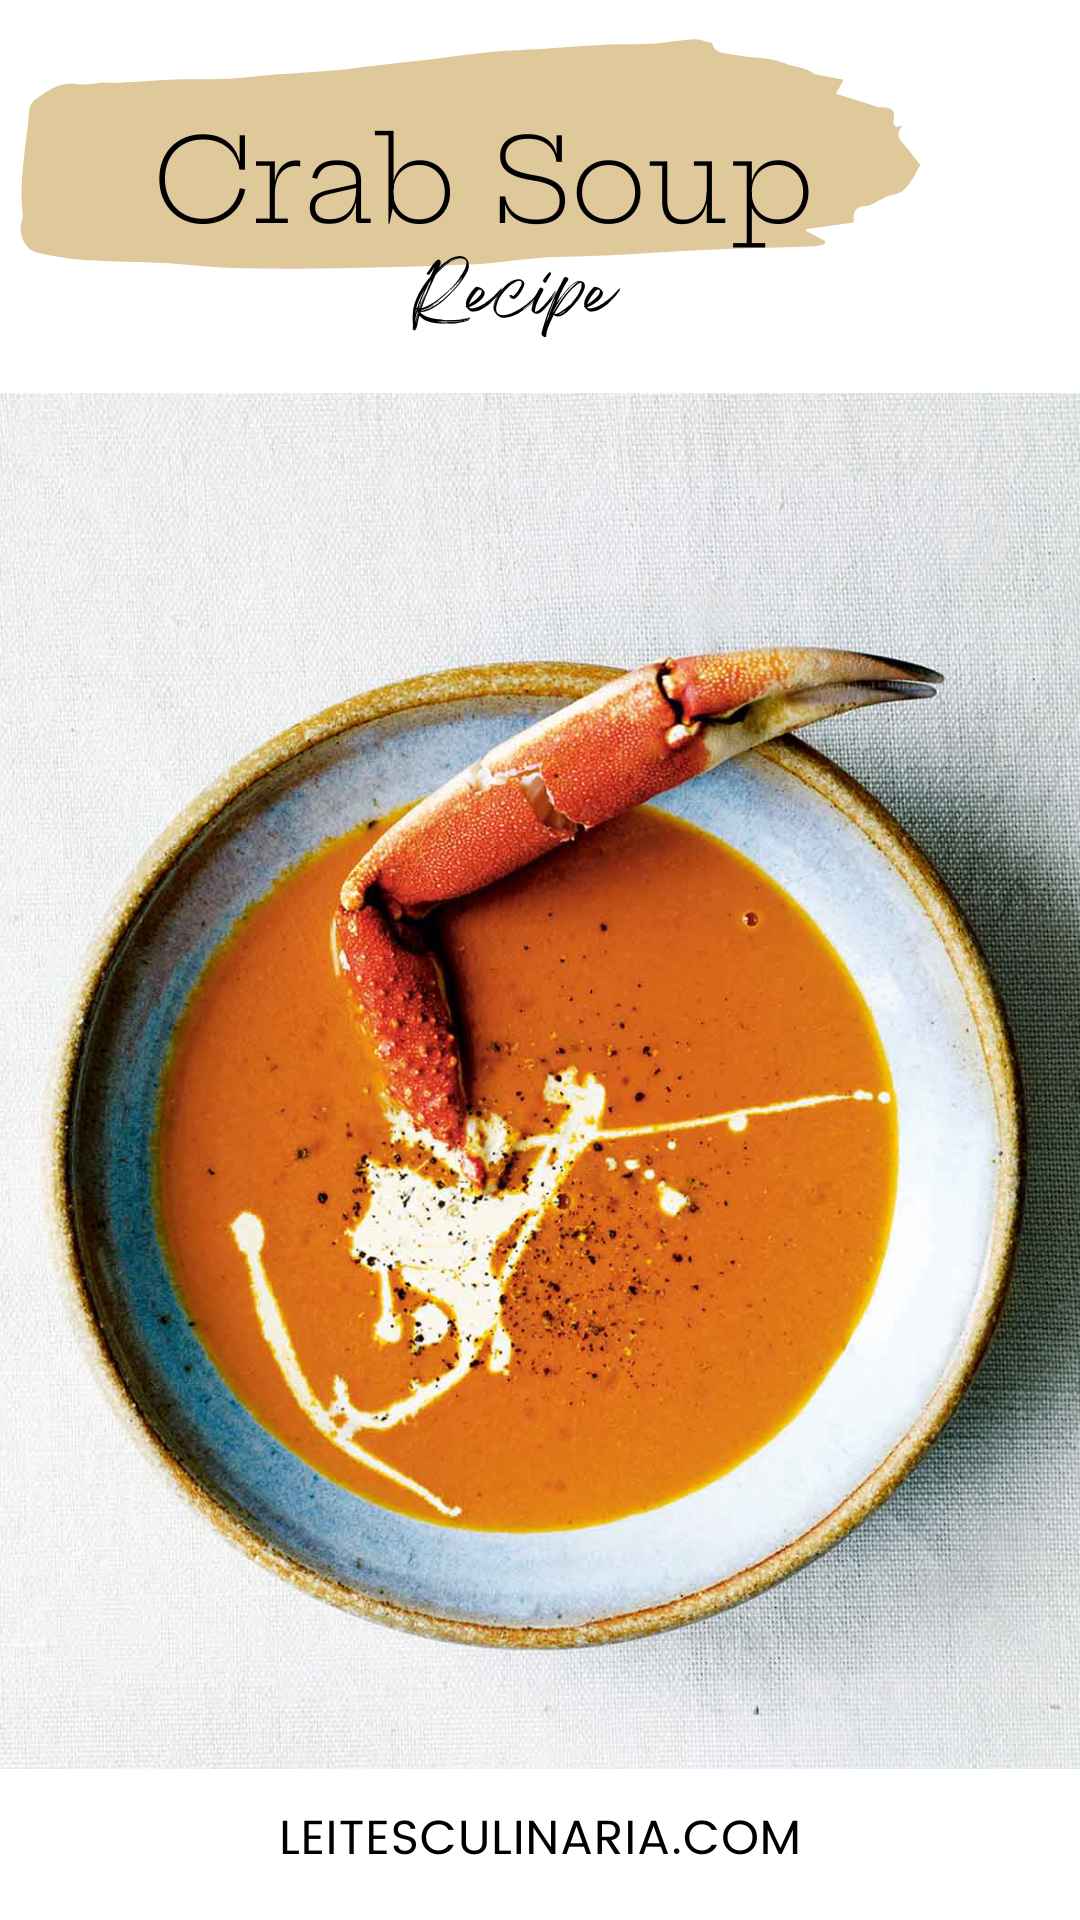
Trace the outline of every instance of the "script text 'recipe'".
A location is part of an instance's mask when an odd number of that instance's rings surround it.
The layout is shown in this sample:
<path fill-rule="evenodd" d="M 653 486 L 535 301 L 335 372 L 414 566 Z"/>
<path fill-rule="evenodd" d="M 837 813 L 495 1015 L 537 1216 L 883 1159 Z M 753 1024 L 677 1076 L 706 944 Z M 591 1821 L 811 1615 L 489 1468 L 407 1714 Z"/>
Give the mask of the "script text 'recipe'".
<path fill-rule="evenodd" d="M 498 154 L 498 220 L 501 225 L 551 226 L 572 206 L 586 221 L 599 226 L 624 225 L 644 207 L 675 226 L 732 224 L 736 249 L 766 246 L 763 230 L 798 221 L 808 206 L 811 186 L 803 169 L 790 159 L 735 159 L 722 168 L 708 158 L 676 163 L 650 159 L 647 172 L 615 157 L 564 164 L 563 134 L 517 133 L 503 141 Z M 310 165 L 298 158 L 253 158 L 244 132 L 234 140 L 215 132 L 192 132 L 173 142 L 161 158 L 158 177 L 160 196 L 170 214 L 188 224 L 210 226 L 240 217 L 260 226 L 280 226 L 305 217 L 321 226 L 370 225 L 376 220 L 426 227 L 444 218 L 454 201 L 450 174 L 432 158 L 400 158 L 393 129 L 380 129 L 372 134 L 382 144 L 366 174 L 353 159 L 327 158 Z M 184 181 L 185 165 L 196 153 L 203 164 L 198 192 Z M 221 163 L 213 168 L 214 194 L 208 201 L 204 165 L 211 157 Z"/>

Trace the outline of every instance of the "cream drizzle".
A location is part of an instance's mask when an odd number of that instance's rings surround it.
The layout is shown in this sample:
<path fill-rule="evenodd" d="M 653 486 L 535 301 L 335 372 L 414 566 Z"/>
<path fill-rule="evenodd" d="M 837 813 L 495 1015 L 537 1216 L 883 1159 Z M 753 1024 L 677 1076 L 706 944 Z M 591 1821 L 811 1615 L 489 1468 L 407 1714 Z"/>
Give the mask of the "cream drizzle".
<path fill-rule="evenodd" d="M 336 1446 L 364 1466 L 421 1498 L 449 1518 L 459 1516 L 462 1508 L 447 1504 L 430 1490 L 359 1446 L 339 1428 L 334 1407 L 325 1407 L 311 1387 L 299 1362 L 283 1315 L 265 1271 L 261 1255 L 266 1236 L 263 1223 L 257 1215 L 245 1211 L 231 1222 L 231 1232 L 248 1266 L 252 1293 L 260 1326 L 291 1393 L 315 1428 Z"/>
<path fill-rule="evenodd" d="M 512 1360 L 512 1341 L 501 1312 L 509 1281 L 576 1161 L 593 1143 L 664 1136 L 668 1150 L 676 1151 L 678 1134 L 720 1125 L 739 1135 L 755 1120 L 845 1103 L 890 1102 L 890 1093 L 861 1089 L 804 1096 L 661 1123 L 603 1128 L 606 1090 L 592 1075 L 579 1079 L 574 1069 L 546 1079 L 546 1103 L 566 1107 L 558 1127 L 517 1140 L 499 1115 L 473 1116 L 470 1140 L 492 1171 L 518 1153 L 537 1156 L 520 1186 L 482 1193 L 456 1171 L 452 1182 L 405 1168 L 368 1163 L 368 1210 L 347 1235 L 352 1259 L 377 1274 L 380 1303 L 372 1338 L 387 1345 L 402 1341 L 405 1319 L 396 1306 L 392 1278 L 422 1300 L 412 1312 L 411 1352 L 418 1353 L 454 1337 L 457 1351 L 452 1365 L 428 1382 L 411 1381 L 405 1396 L 374 1411 L 355 1406 L 343 1376 L 333 1378 L 334 1399 L 322 1402 L 305 1376 L 263 1261 L 266 1232 L 259 1215 L 244 1211 L 231 1222 L 231 1233 L 246 1263 L 259 1326 L 293 1398 L 319 1433 L 356 1462 L 412 1493 L 450 1519 L 462 1510 L 358 1444 L 355 1435 L 362 1430 L 386 1431 L 411 1419 L 461 1384 L 486 1350 L 488 1370 L 505 1374 Z M 632 1176 L 641 1173 L 662 1215 L 674 1219 L 692 1199 L 635 1157 L 627 1157 L 621 1167 Z M 404 1114 L 391 1116 L 395 1137 L 425 1145 Z M 500 1261 L 496 1251 L 514 1226 L 518 1229 Z M 604 1162 L 610 1172 L 620 1171 L 620 1162 L 610 1154 Z"/>

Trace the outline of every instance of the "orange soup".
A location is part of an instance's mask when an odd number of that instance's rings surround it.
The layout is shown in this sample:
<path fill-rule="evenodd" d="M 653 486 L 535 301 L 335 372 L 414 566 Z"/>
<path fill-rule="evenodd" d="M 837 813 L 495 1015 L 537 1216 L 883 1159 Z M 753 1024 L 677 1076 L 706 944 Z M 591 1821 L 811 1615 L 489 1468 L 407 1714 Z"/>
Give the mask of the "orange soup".
<path fill-rule="evenodd" d="M 332 841 L 291 871 L 243 919 L 209 964 L 181 1021 L 163 1085 L 158 1144 L 158 1211 L 173 1275 L 203 1342 L 241 1401 L 292 1450 L 363 1497 L 440 1524 L 518 1531 L 583 1526 L 667 1502 L 729 1470 L 789 1422 L 843 1350 L 874 1287 L 895 1192 L 896 1124 L 889 1071 L 868 1010 L 839 957 L 797 905 L 757 869 L 712 836 L 644 807 L 440 915 L 439 937 L 452 976 L 472 1103 L 498 1153 L 491 1191 L 476 1193 L 383 1112 L 378 1074 L 333 961 L 329 925 L 341 882 L 380 825 Z"/>

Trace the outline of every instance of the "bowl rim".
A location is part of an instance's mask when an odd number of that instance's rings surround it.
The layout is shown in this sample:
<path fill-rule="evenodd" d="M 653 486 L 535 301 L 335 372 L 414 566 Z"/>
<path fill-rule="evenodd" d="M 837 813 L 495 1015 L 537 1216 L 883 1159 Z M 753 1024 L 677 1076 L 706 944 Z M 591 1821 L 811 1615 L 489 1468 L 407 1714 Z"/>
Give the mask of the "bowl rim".
<path fill-rule="evenodd" d="M 251 1557 L 309 1593 L 364 1617 L 421 1635 L 460 1643 L 500 1647 L 565 1648 L 623 1640 L 691 1623 L 751 1598 L 800 1570 L 846 1535 L 895 1490 L 941 1432 L 973 1377 L 1002 1312 L 1018 1235 L 1024 1175 L 1024 1118 L 1019 1066 L 1003 1006 L 977 943 L 935 867 L 879 801 L 822 753 L 790 735 L 755 750 L 817 792 L 858 828 L 890 863 L 926 913 L 951 960 L 968 1003 L 986 1062 L 1000 1144 L 990 1233 L 977 1291 L 963 1333 L 934 1391 L 911 1426 L 879 1463 L 830 1513 L 765 1558 L 710 1585 L 649 1607 L 565 1627 L 526 1627 L 453 1619 L 378 1598 L 310 1569 L 264 1539 L 230 1503 L 205 1488 L 174 1455 L 130 1390 L 99 1318 L 80 1256 L 69 1161 L 72 1115 L 84 1047 L 99 991 L 136 915 L 183 851 L 236 798 L 307 749 L 365 724 L 422 708 L 502 697 L 576 699 L 616 677 L 618 669 L 574 663 L 536 662 L 453 668 L 398 681 L 346 699 L 288 728 L 248 754 L 181 810 L 149 847 L 119 892 L 91 949 L 69 1010 L 50 1100 L 47 1179 L 53 1234 L 75 1321 L 115 1409 L 145 1448 L 216 1527 Z"/>

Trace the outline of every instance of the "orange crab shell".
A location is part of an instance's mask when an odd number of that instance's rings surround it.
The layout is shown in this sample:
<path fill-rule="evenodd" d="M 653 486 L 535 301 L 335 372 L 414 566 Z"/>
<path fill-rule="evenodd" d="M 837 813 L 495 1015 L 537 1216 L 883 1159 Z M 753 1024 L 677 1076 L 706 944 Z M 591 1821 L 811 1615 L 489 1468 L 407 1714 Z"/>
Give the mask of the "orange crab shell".
<path fill-rule="evenodd" d="M 450 1150 L 464 1155 L 469 1173 L 482 1178 L 482 1167 L 465 1153 L 466 1107 L 460 1056 L 448 1010 L 446 994 L 439 967 L 430 951 L 408 945 L 382 910 L 374 905 L 353 909 L 339 908 L 335 917 L 335 943 L 338 967 L 349 981 L 363 1014 L 390 1100 L 416 1125 Z"/>
<path fill-rule="evenodd" d="M 440 968 L 417 923 L 429 909 L 487 886 L 589 829 L 789 727 L 883 699 L 929 694 L 941 676 L 908 663 L 842 651 L 790 648 L 689 656 L 634 669 L 496 747 L 398 820 L 369 848 L 345 881 L 336 920 L 337 952 L 383 1069 L 389 1101 L 481 1181 L 484 1165 L 466 1151 L 467 1109 L 461 1063 Z"/>

